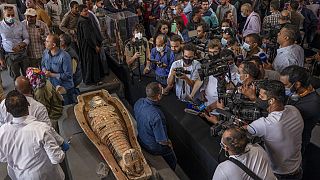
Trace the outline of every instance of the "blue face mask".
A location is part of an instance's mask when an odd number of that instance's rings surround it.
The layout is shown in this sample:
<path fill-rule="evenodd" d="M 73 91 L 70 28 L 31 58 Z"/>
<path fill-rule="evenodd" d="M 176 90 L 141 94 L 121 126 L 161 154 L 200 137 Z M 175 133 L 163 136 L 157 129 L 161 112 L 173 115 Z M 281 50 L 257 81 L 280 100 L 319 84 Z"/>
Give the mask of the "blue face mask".
<path fill-rule="evenodd" d="M 244 42 L 242 47 L 243 47 L 244 50 L 248 52 L 251 51 L 250 46 L 248 43 Z"/>
<path fill-rule="evenodd" d="M 164 4 L 162 4 L 160 5 L 159 6 L 162 11 L 166 6 Z"/>
<path fill-rule="evenodd" d="M 243 14 L 245 13 L 241 12 L 241 16 L 244 17 L 248 17 L 245 15 Z"/>
<path fill-rule="evenodd" d="M 291 88 L 285 88 L 285 95 L 290 97 L 291 96 L 294 94 L 291 92 Z"/>
<path fill-rule="evenodd" d="M 240 77 L 240 74 L 238 73 L 236 73 L 236 81 L 241 84 L 243 84 L 243 82 Z"/>
<path fill-rule="evenodd" d="M 175 16 L 177 13 L 177 12 L 174 8 L 173 13 Z"/>
<path fill-rule="evenodd" d="M 267 44 L 265 43 L 263 43 L 261 47 L 264 49 L 267 48 Z"/>
<path fill-rule="evenodd" d="M 228 42 L 225 38 L 222 38 L 221 41 L 222 46 L 226 47 Z"/>

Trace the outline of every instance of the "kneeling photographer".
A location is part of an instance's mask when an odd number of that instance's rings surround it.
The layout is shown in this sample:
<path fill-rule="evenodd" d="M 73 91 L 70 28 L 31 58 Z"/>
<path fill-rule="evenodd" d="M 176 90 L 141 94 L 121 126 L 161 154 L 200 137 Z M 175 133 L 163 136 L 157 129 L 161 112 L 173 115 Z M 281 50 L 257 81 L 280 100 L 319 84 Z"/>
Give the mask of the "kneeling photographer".
<path fill-rule="evenodd" d="M 247 137 L 247 133 L 244 129 L 237 127 L 231 127 L 224 132 L 222 136 L 220 144 L 225 153 L 228 158 L 229 159 L 219 164 L 216 169 L 212 179 L 218 180 L 223 179 L 229 179 L 236 180 L 240 179 L 244 180 L 255 179 L 262 179 L 275 180 L 276 178 L 273 173 L 270 164 L 269 159 L 267 154 L 261 146 L 257 144 L 253 144 L 249 143 L 249 139 Z"/>
<path fill-rule="evenodd" d="M 190 94 L 195 83 L 200 83 L 199 77 L 198 70 L 200 67 L 200 63 L 194 59 L 196 48 L 194 44 L 190 43 L 189 43 L 184 46 L 183 51 L 183 59 L 173 62 L 173 63 L 170 70 L 167 82 L 168 84 L 166 88 L 164 90 L 164 94 L 168 94 L 175 84 L 176 88 L 176 95 L 179 99 L 184 101 L 186 97 Z"/>

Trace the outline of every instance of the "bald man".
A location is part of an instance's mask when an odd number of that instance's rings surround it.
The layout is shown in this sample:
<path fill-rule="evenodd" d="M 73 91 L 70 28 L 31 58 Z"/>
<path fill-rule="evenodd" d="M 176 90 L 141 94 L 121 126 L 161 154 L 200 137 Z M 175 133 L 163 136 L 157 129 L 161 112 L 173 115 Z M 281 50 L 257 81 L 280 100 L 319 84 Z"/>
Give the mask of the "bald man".
<path fill-rule="evenodd" d="M 161 63 L 161 66 L 155 64 L 157 63 L 152 63 L 151 65 L 152 69 L 154 69 L 155 70 L 156 80 L 157 81 L 163 85 L 167 85 L 167 81 L 168 75 L 170 71 L 171 66 L 174 61 L 174 53 L 166 44 L 165 40 L 165 36 L 160 34 L 160 35 L 157 36 L 156 41 L 156 47 L 155 47 L 151 50 L 150 57 L 149 59 L 152 61 L 156 61 L 160 63 Z"/>
<path fill-rule="evenodd" d="M 242 31 L 243 37 L 245 37 L 250 34 L 257 33 L 255 34 L 260 34 L 261 28 L 261 21 L 260 17 L 258 13 L 254 12 L 252 6 L 248 3 L 246 3 L 241 6 L 241 14 L 243 17 L 247 17 L 247 18 L 246 22 Z"/>
<path fill-rule="evenodd" d="M 48 113 L 44 105 L 35 100 L 34 99 L 32 95 L 32 88 L 27 78 L 23 76 L 20 76 L 16 78 L 15 82 L 15 86 L 16 90 L 25 95 L 29 103 L 29 114 L 35 117 L 36 117 L 37 121 L 40 121 L 45 123 L 51 126 L 51 123 L 49 118 Z M 3 101 L 0 104 L 0 126 L 8 122 L 11 122 L 13 118 L 11 114 L 7 112 L 7 110 L 5 104 L 5 100 L 1 100 Z"/>

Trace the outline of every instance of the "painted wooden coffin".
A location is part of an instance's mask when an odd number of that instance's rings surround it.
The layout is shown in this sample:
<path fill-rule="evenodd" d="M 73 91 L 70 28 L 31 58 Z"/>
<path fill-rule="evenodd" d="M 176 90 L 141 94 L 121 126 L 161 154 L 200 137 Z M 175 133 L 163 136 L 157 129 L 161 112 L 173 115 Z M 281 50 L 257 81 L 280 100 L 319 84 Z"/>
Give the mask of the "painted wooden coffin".
<path fill-rule="evenodd" d="M 132 120 L 133 120 L 128 111 L 122 103 L 117 97 L 113 97 L 105 90 L 99 90 L 97 91 L 89 92 L 78 96 L 78 103 L 74 109 L 77 121 L 85 133 L 97 148 L 107 163 L 116 178 L 122 180 L 134 180 L 147 179 L 153 174 L 143 155 L 140 147 L 137 141 Z"/>

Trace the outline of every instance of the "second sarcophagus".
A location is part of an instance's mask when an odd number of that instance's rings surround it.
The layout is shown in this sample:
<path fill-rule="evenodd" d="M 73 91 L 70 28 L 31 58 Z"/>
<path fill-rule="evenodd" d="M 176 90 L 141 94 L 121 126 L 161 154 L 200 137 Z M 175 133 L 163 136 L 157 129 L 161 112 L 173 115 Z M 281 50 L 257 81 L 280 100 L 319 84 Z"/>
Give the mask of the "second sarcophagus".
<path fill-rule="evenodd" d="M 98 91 L 83 94 L 78 97 L 79 104 L 75 106 L 75 113 L 78 121 L 81 127 L 87 135 L 90 140 L 94 143 L 109 166 L 117 179 L 147 179 L 152 175 L 151 170 L 146 161 L 137 142 L 133 126 L 131 117 L 126 109 L 119 99 L 111 96 L 109 94 L 106 90 L 102 90 Z"/>

